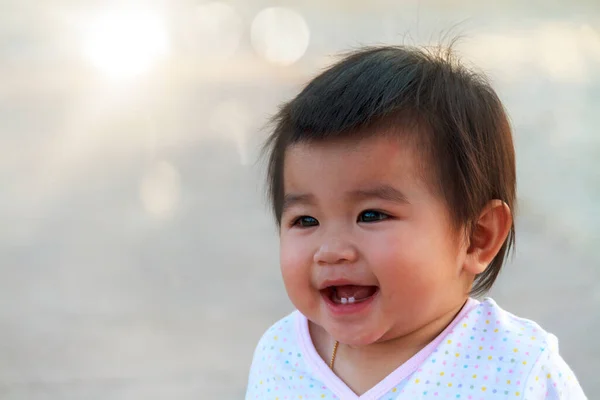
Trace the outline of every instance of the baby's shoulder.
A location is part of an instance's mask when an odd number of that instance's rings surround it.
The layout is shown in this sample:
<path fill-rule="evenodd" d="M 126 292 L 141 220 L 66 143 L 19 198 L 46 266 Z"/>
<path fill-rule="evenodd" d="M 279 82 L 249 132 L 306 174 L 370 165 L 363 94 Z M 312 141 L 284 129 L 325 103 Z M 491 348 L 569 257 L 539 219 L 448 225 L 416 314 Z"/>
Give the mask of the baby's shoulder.
<path fill-rule="evenodd" d="M 266 330 L 261 337 L 255 349 L 255 356 L 260 353 L 265 353 L 276 352 L 283 348 L 287 348 L 294 345 L 296 342 L 296 327 L 298 316 L 298 311 L 294 311 L 277 321 Z"/>
<path fill-rule="evenodd" d="M 492 299 L 486 299 L 473 306 L 451 326 L 448 334 L 440 338 L 439 344 L 429 358 L 424 361 L 406 389 L 417 391 L 421 384 L 435 383 L 438 391 L 450 397 L 454 396 L 457 390 L 473 393 L 474 389 L 494 395 L 501 394 L 514 396 L 520 399 L 586 399 L 573 372 L 559 355 L 557 338 L 533 321 L 518 317 L 502 309 Z"/>
<path fill-rule="evenodd" d="M 295 371 L 291 371 L 290 368 L 295 368 L 296 363 L 294 358 L 298 353 L 298 343 L 296 331 L 299 317 L 297 311 L 295 311 L 284 317 L 275 323 L 264 332 L 255 349 L 249 375 L 247 398 L 267 398 L 267 392 L 271 390 L 268 383 L 284 379 L 281 374 L 285 372 L 287 380 L 291 375 L 295 375 Z"/>
<path fill-rule="evenodd" d="M 473 331 L 483 338 L 489 338 L 493 340 L 498 340 L 503 343 L 514 345 L 515 349 L 524 348 L 532 348 L 536 346 L 552 346 L 556 345 L 556 337 L 545 330 L 536 322 L 525 318 L 519 317 L 503 309 L 491 298 L 485 298 L 477 307 L 466 316 L 473 321 Z"/>
<path fill-rule="evenodd" d="M 558 352 L 558 343 L 556 337 L 545 330 L 538 324 L 531 320 L 519 317 L 503 309 L 492 299 L 486 298 L 474 307 L 459 321 L 451 331 L 450 336 L 464 348 L 472 356 L 480 362 L 502 363 L 509 367 L 514 367 L 527 368 L 536 362 L 544 352 L 551 351 Z"/>
<path fill-rule="evenodd" d="M 295 325 L 297 322 L 297 317 L 298 311 L 294 311 L 280 319 L 270 326 L 264 333 L 261 338 L 261 341 L 265 341 L 278 340 L 281 338 L 285 338 L 295 333 Z"/>

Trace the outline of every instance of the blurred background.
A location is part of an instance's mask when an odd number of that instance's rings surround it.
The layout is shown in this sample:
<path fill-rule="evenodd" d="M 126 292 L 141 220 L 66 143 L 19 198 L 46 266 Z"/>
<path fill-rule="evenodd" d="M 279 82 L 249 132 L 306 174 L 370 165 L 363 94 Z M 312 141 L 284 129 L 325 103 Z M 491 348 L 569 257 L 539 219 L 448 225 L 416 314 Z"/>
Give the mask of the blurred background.
<path fill-rule="evenodd" d="M 279 103 L 292 97 L 313 75 L 335 60 L 336 53 L 367 44 L 430 44 L 460 34 L 459 53 L 490 76 L 513 120 L 518 156 L 520 203 L 516 254 L 491 294 L 505 309 L 535 320 L 559 337 L 563 355 L 574 369 L 590 399 L 600 398 L 600 279 L 600 132 L 600 3 L 596 0 L 506 0 L 499 2 L 469 0 L 187 1 L 2 0 L 0 4 L 0 394 L 2 400 L 141 399 L 242 399 L 254 347 L 265 328 L 292 310 L 279 276 L 276 228 L 266 207 L 259 147 L 266 136 L 265 123 Z"/>

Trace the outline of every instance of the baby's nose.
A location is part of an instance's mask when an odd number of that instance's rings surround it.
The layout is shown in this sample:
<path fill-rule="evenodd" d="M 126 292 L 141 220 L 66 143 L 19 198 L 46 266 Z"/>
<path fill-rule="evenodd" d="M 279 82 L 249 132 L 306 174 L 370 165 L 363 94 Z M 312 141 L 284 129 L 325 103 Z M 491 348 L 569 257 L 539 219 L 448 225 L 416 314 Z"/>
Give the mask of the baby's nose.
<path fill-rule="evenodd" d="M 318 249 L 314 255 L 313 259 L 315 263 L 322 264 L 335 264 L 352 262 L 356 260 L 358 253 L 354 245 L 344 240 L 338 239 L 332 239 L 323 243 Z"/>

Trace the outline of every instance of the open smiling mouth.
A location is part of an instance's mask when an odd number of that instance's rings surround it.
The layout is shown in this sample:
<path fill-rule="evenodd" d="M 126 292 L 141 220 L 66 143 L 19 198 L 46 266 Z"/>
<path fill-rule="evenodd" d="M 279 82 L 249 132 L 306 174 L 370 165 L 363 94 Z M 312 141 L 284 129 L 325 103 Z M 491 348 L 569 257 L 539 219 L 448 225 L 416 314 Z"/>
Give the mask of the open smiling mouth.
<path fill-rule="evenodd" d="M 361 303 L 371 299 L 380 289 L 376 286 L 342 285 L 344 286 L 330 286 L 322 290 L 322 294 L 334 304 L 339 305 L 347 305 Z"/>

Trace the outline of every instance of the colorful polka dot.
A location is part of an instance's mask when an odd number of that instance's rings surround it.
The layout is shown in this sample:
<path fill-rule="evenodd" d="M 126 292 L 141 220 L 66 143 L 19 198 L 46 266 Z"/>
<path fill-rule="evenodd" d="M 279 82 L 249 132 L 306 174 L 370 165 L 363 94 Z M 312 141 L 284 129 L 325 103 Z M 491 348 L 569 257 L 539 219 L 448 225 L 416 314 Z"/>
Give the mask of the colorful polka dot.
<path fill-rule="evenodd" d="M 501 398 L 519 398 L 545 399 L 549 393 L 556 393 L 557 398 L 585 398 L 576 378 L 557 353 L 556 339 L 529 321 L 517 318 L 499 308 L 493 301 L 488 299 L 477 305 L 453 324 L 437 339 L 429 354 L 417 356 L 413 371 L 400 380 L 387 379 L 378 385 L 379 400 L 407 400 L 418 398 L 437 400 L 452 398 L 456 399 L 483 400 Z M 304 345 L 312 341 L 306 332 L 299 328 L 300 321 L 307 321 L 296 312 L 277 323 L 266 332 L 256 348 L 247 388 L 246 400 L 263 399 L 274 400 L 309 399 L 342 399 L 350 397 L 351 390 L 333 389 L 340 386 L 322 378 L 322 373 L 312 375 L 312 371 L 327 370 L 328 360 L 321 359 L 312 347 Z"/>

